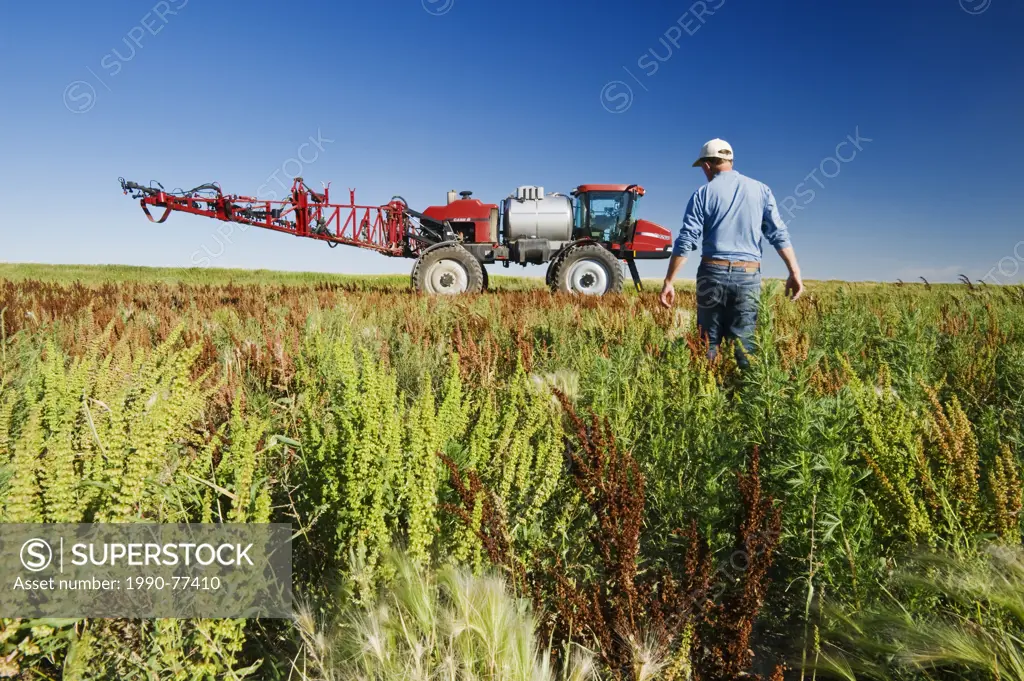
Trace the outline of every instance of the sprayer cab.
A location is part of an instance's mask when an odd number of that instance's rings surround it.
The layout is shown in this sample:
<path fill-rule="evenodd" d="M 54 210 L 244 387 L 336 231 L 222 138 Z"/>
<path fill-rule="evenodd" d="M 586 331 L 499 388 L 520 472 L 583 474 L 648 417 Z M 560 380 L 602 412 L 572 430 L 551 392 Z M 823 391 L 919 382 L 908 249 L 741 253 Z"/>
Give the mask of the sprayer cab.
<path fill-rule="evenodd" d="M 636 185 L 610 185 L 592 184 L 579 186 L 572 194 L 575 199 L 575 220 L 574 237 L 578 239 L 588 238 L 603 242 L 623 244 L 630 241 L 638 202 L 644 193 L 643 188 Z"/>
<path fill-rule="evenodd" d="M 575 200 L 575 239 L 591 239 L 608 244 L 613 251 L 628 251 L 629 253 L 620 257 L 636 259 L 660 259 L 670 257 L 671 231 L 661 226 L 638 217 L 640 200 L 646 193 L 643 187 L 638 185 L 588 184 L 579 186 L 572 194 Z"/>

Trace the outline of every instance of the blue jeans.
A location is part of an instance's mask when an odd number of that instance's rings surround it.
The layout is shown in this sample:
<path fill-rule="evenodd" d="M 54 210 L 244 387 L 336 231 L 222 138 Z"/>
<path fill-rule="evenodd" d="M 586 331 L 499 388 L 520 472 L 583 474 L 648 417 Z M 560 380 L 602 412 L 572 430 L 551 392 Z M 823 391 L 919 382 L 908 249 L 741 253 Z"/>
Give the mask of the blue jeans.
<path fill-rule="evenodd" d="M 747 355 L 754 352 L 754 335 L 757 321 L 761 284 L 760 270 L 752 272 L 701 262 L 696 275 L 697 296 L 697 321 L 701 334 L 709 344 L 708 359 L 715 359 L 721 340 L 728 338 L 739 340 L 736 350 L 737 364 L 745 369 L 749 364 Z"/>

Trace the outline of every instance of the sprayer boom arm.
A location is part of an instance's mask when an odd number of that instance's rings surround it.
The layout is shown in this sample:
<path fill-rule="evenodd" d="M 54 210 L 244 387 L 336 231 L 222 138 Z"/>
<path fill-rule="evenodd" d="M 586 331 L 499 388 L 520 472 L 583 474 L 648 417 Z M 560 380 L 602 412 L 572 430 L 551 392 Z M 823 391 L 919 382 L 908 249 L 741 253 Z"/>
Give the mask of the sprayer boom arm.
<path fill-rule="evenodd" d="M 407 256 L 422 243 L 434 241 L 431 235 L 421 233 L 425 228 L 428 233 L 433 229 L 411 219 L 405 202 L 397 197 L 387 204 L 380 206 L 360 206 L 355 203 L 354 190 L 349 190 L 349 204 L 331 204 L 329 185 L 320 194 L 306 186 L 301 178 L 295 178 L 289 196 L 284 200 L 266 200 L 240 195 L 224 195 L 217 183 L 206 184 L 186 191 L 165 191 L 162 186 L 144 186 L 121 178 L 120 182 L 123 192 L 139 200 L 143 210 L 151 222 L 163 223 L 173 210 L 230 222 L 238 223 L 328 242 L 332 245 L 343 244 L 373 250 L 389 256 Z M 150 207 L 164 210 L 160 218 L 153 218 Z"/>

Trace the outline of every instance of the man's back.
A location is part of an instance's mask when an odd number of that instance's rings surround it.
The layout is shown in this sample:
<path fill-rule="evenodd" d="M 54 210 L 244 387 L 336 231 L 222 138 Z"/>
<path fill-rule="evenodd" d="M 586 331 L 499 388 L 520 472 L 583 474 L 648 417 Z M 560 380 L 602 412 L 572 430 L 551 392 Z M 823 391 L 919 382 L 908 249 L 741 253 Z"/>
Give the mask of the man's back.
<path fill-rule="evenodd" d="M 760 261 L 762 256 L 761 234 L 778 250 L 790 246 L 788 232 L 780 216 L 772 193 L 767 186 L 734 170 L 719 172 L 708 184 L 699 188 L 690 199 L 679 236 L 674 247 L 675 255 L 684 255 L 697 248 L 697 241 L 702 241 L 702 256 L 733 261 Z"/>
<path fill-rule="evenodd" d="M 688 204 L 679 235 L 676 239 L 660 298 L 662 306 L 671 307 L 677 297 L 673 280 L 699 242 L 703 243 L 703 257 L 696 276 L 697 304 L 697 323 L 708 346 L 708 359 L 715 359 L 722 338 L 736 338 L 739 342 L 736 356 L 739 367 L 747 366 L 747 355 L 755 350 L 754 337 L 760 303 L 762 235 L 774 246 L 790 271 L 785 290 L 795 301 L 803 293 L 803 284 L 795 254 L 770 189 L 766 185 L 733 171 L 734 153 L 730 143 L 716 137 L 704 145 L 693 167 L 701 169 L 708 182 L 694 193 Z"/>

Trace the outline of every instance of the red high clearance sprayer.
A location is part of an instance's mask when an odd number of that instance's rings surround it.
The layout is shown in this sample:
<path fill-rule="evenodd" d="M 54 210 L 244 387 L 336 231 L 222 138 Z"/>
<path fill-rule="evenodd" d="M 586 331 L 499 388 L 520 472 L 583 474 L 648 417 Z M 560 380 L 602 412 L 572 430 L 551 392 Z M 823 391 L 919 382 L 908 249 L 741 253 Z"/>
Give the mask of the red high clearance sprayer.
<path fill-rule="evenodd" d="M 400 196 L 381 206 L 357 206 L 354 190 L 349 190 L 348 204 L 331 204 L 329 184 L 320 193 L 309 188 L 301 178 L 296 178 L 286 199 L 273 201 L 238 195 L 225 195 L 218 184 L 210 183 L 185 191 L 166 191 L 159 183 L 149 186 L 119 179 L 123 192 L 137 199 L 149 220 L 162 224 L 173 210 L 272 230 L 301 237 L 372 250 L 388 256 L 415 259 L 411 279 L 415 290 L 433 294 L 456 294 L 486 290 L 488 282 L 486 263 L 548 264 L 546 280 L 552 290 L 591 295 L 621 292 L 624 283 L 620 260 L 626 263 L 638 291 L 641 284 L 635 260 L 668 258 L 671 254 L 672 235 L 668 229 L 637 217 L 637 207 L 646 190 L 637 185 L 583 184 L 569 194 L 545 193 L 541 186 L 522 186 L 498 204 L 483 203 L 468 191 L 448 193 L 446 205 L 428 207 L 421 212 L 411 209 Z M 150 207 L 164 210 L 160 218 L 153 218 Z"/>

